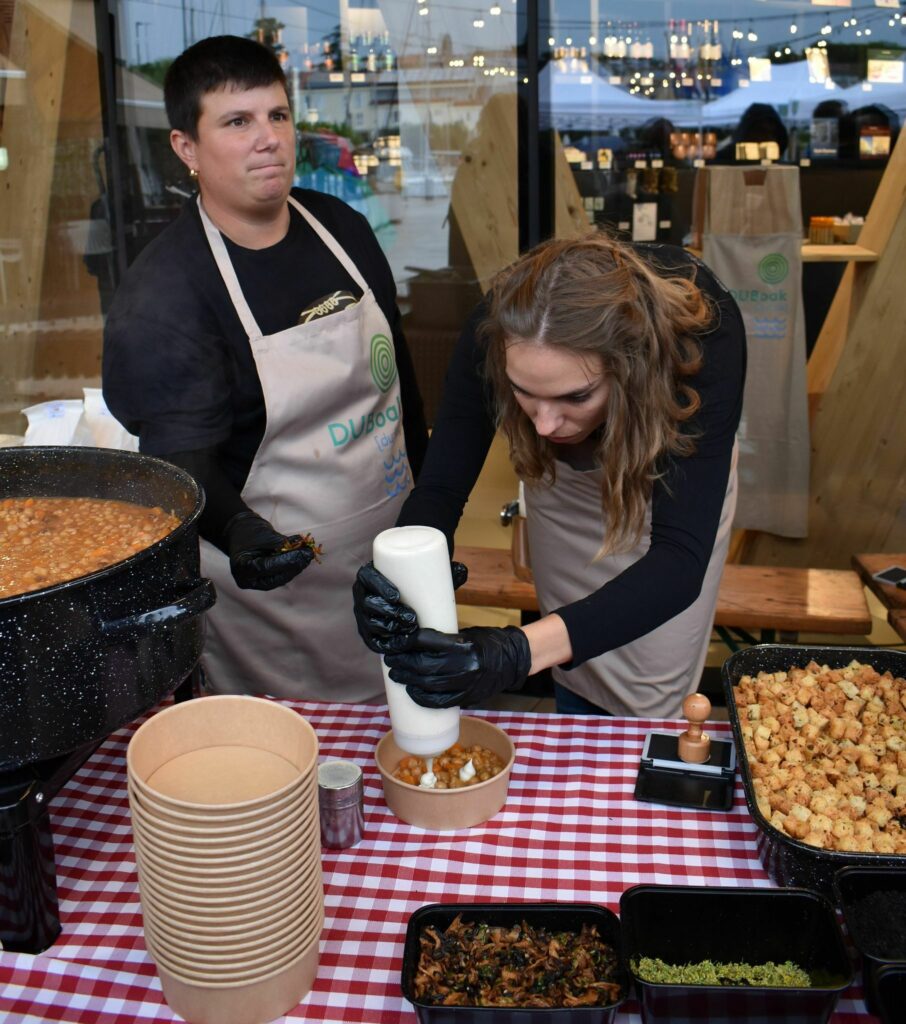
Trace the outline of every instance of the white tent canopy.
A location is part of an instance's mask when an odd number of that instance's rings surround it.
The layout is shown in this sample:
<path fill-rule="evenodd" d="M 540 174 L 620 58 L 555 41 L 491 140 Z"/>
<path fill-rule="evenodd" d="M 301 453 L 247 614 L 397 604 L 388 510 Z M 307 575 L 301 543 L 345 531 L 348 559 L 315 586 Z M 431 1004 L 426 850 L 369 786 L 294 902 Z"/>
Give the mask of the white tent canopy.
<path fill-rule="evenodd" d="M 906 118 L 906 84 L 902 83 L 897 84 L 871 83 L 861 82 L 842 91 L 838 97 L 846 102 L 850 110 L 873 104 L 884 104 L 900 116 L 901 122 Z M 866 84 L 870 84 L 870 88 L 866 89 Z"/>
<path fill-rule="evenodd" d="M 594 72 L 560 71 L 555 64 L 548 64 L 541 73 L 541 117 L 560 131 L 596 130 L 602 133 L 627 124 L 639 124 L 653 118 L 664 117 L 679 125 L 698 124 L 701 102 L 688 100 L 650 100 L 632 95 L 622 88 L 611 84 Z"/>
<path fill-rule="evenodd" d="M 707 125 L 724 125 L 735 124 L 747 108 L 754 103 L 762 103 L 772 105 L 784 120 L 807 121 L 817 104 L 828 99 L 841 99 L 843 92 L 830 78 L 820 81 L 812 79 L 807 60 L 792 63 L 775 65 L 771 69 L 771 81 L 752 82 L 746 87 L 740 87 L 703 106 L 702 119 Z"/>

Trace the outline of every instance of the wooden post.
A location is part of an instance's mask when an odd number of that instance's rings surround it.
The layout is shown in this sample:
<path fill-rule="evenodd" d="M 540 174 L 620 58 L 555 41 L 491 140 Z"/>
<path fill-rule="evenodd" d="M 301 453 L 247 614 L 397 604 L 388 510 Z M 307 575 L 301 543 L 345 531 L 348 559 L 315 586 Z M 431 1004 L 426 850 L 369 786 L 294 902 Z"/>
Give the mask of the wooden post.
<path fill-rule="evenodd" d="M 808 536 L 800 541 L 758 534 L 747 547 L 745 561 L 757 564 L 845 568 L 854 552 L 906 551 L 906 433 L 903 426 L 903 409 L 906 396 L 906 242 L 906 132 L 901 132 L 861 232 L 859 243 L 879 254 L 876 263 L 854 263 L 846 269 L 808 365 L 812 442 Z"/>
<path fill-rule="evenodd" d="M 452 187 L 451 204 L 473 267 L 483 290 L 487 289 L 494 274 L 518 257 L 517 125 L 515 93 L 501 93 L 491 96 L 481 113 L 478 133 L 464 154 Z M 558 137 L 556 144 L 556 198 L 555 221 L 557 237 L 578 237 L 593 230 L 583 209 L 581 198 Z"/>

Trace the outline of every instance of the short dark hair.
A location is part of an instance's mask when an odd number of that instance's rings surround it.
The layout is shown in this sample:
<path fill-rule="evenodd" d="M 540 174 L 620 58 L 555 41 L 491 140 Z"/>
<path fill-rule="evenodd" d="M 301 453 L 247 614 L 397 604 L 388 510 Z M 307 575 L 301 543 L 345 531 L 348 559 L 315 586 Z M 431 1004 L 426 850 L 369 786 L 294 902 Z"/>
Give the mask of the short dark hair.
<path fill-rule="evenodd" d="M 252 39 L 226 35 L 206 38 L 192 45 L 176 58 L 167 70 L 164 85 L 164 96 L 167 115 L 171 127 L 195 138 L 204 95 L 230 86 L 241 89 L 265 87 L 275 83 L 281 84 L 289 97 L 289 92 L 282 66 L 272 50 Z"/>

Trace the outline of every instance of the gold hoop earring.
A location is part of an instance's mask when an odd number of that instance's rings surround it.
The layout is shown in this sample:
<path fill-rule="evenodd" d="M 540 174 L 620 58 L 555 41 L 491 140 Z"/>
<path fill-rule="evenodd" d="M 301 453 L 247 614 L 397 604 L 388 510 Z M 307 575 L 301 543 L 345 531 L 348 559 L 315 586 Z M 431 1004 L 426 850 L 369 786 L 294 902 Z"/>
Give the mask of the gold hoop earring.
<path fill-rule="evenodd" d="M 189 177 L 195 182 L 198 178 L 198 172 L 196 168 L 189 168 Z"/>

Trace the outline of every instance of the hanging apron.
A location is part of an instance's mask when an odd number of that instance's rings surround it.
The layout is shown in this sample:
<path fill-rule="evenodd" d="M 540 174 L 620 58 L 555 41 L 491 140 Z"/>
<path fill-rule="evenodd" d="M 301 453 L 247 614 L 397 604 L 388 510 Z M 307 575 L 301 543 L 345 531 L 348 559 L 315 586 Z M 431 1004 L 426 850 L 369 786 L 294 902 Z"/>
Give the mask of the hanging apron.
<path fill-rule="evenodd" d="M 748 361 L 741 421 L 738 432 L 740 500 L 734 527 L 768 532 L 790 537 L 804 537 L 807 533 L 810 446 L 807 403 L 805 326 L 801 282 L 802 277 L 801 244 L 802 226 L 798 167 L 712 167 L 708 169 L 702 259 L 720 278 L 736 300 L 744 320 L 748 345 Z"/>
<path fill-rule="evenodd" d="M 736 446 L 715 542 L 699 597 L 689 608 L 639 639 L 592 659 L 569 671 L 555 666 L 552 671 L 555 681 L 613 714 L 623 716 L 680 718 L 683 699 L 698 686 L 709 645 L 718 590 L 729 544 L 736 501 Z M 556 483 L 553 487 L 526 483 L 525 491 L 531 565 L 542 615 L 588 596 L 640 559 L 650 547 L 650 502 L 642 538 L 633 550 L 593 561 L 603 539 L 600 469 L 578 470 L 558 461 Z"/>
<path fill-rule="evenodd" d="M 323 550 L 323 561 L 313 562 L 289 584 L 269 592 L 238 589 L 232 577 L 226 555 L 202 541 L 202 573 L 216 582 L 218 601 L 207 617 L 207 638 L 202 659 L 208 690 L 219 693 L 263 693 L 286 698 L 353 702 L 384 697 L 381 659 L 365 647 L 355 628 L 351 587 L 359 566 L 370 559 L 373 536 L 395 524 L 402 498 L 412 484 L 403 435 L 400 393 L 391 328 L 364 278 L 333 236 L 291 196 L 290 201 L 362 290 L 361 300 L 339 311 L 264 337 L 243 295 L 223 239 L 198 202 L 202 222 L 216 262 L 237 313 L 247 333 L 264 396 L 267 426 L 242 492 L 243 500 L 283 534 L 310 533 Z"/>

